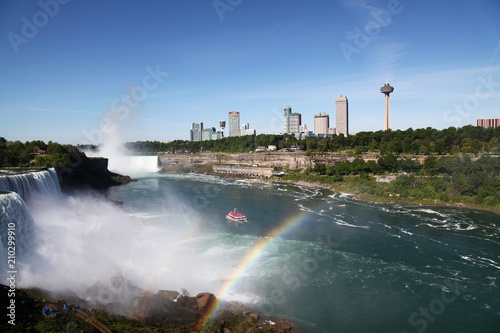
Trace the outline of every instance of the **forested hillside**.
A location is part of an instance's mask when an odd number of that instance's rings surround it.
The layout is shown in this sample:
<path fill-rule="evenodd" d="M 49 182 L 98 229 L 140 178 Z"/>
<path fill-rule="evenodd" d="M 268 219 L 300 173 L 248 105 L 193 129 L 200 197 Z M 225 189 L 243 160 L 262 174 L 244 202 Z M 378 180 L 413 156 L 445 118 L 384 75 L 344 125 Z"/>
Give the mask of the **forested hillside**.
<path fill-rule="evenodd" d="M 433 128 L 400 130 L 393 131 L 361 132 L 346 137 L 342 135 L 335 135 L 331 138 L 309 138 L 298 140 L 292 135 L 288 134 L 281 135 L 265 134 L 236 137 L 229 137 L 218 140 L 195 142 L 177 140 L 167 143 L 155 141 L 148 141 L 128 143 L 127 147 L 131 150 L 140 153 L 152 153 L 179 150 L 225 152 L 246 152 L 253 151 L 260 146 L 276 145 L 278 149 L 285 149 L 299 144 L 303 151 L 314 152 L 325 152 L 350 151 L 354 153 L 373 152 L 420 155 L 470 153 L 475 154 L 484 152 L 489 153 L 500 153 L 500 128 L 495 129 L 470 126 L 459 128 L 452 127 L 442 130 L 438 130 Z"/>

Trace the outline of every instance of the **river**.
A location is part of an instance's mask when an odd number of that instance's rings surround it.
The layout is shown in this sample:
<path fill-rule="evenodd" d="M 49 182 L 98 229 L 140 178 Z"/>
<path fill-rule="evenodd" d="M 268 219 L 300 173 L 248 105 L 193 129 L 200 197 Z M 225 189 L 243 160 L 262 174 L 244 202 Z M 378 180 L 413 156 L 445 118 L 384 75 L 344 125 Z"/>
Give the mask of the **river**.
<path fill-rule="evenodd" d="M 91 192 L 67 195 L 60 192 L 54 170 L 0 179 L 0 190 L 20 190 L 21 194 L 0 194 L 3 250 L 1 262 L 6 262 L 6 225 L 15 225 L 17 253 L 18 287 L 36 286 L 56 292 L 63 297 L 78 296 L 97 306 L 127 315 L 133 308 L 133 298 L 142 291 L 175 290 L 194 295 L 200 292 L 209 292 L 226 301 L 239 301 L 262 313 L 291 318 L 300 332 L 496 332 L 500 326 L 500 295 L 497 284 L 500 270 L 500 234 L 498 213 L 460 208 L 373 204 L 354 200 L 349 196 L 318 188 L 257 180 L 229 179 L 206 175 L 142 173 L 135 182 L 108 189 L 107 198 Z M 230 223 L 224 216 L 235 208 L 247 216 L 248 222 Z M 6 268 L 0 274 L 5 279 Z M 109 199 L 122 204 L 112 204 Z"/>
<path fill-rule="evenodd" d="M 457 208 L 377 205 L 353 200 L 348 196 L 317 188 L 252 180 L 239 180 L 200 175 L 154 175 L 141 177 L 138 182 L 110 189 L 109 195 L 112 199 L 123 202 L 123 210 L 162 231 L 155 235 L 171 245 L 161 257 L 154 286 L 158 288 L 185 288 L 193 292 L 209 291 L 224 299 L 242 301 L 263 312 L 291 318 L 302 332 L 495 332 L 500 324 L 500 306 L 497 282 L 500 266 L 498 213 Z M 236 224 L 225 219 L 225 215 L 234 208 L 247 215 L 248 222 Z M 172 278 L 166 271 L 179 275 Z"/>

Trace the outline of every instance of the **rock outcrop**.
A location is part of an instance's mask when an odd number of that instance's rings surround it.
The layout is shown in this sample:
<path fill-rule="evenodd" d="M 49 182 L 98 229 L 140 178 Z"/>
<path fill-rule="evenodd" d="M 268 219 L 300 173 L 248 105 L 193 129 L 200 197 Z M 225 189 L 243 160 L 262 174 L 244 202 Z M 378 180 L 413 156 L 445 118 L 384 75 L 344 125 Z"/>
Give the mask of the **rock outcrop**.
<path fill-rule="evenodd" d="M 208 332 L 220 333 L 243 332 L 267 332 L 294 333 L 294 325 L 290 320 L 281 318 L 274 321 L 264 314 L 256 314 L 240 303 L 236 302 L 223 303 L 218 310 L 214 318 L 205 321 L 207 312 L 211 310 L 217 300 L 212 293 L 201 293 L 194 297 L 183 295 L 179 296 L 177 292 L 164 290 L 157 293 L 145 292 L 134 298 L 125 316 L 113 313 L 101 308 L 87 309 L 86 301 L 72 296 L 73 300 L 63 299 L 51 300 L 51 292 L 39 289 L 32 289 L 26 290 L 16 289 L 16 303 L 23 306 L 16 306 L 16 331 L 50 331 L 59 332 L 66 331 L 71 327 L 71 331 L 89 331 L 90 318 L 112 332 Z M 8 294 L 8 286 L 0 285 L 0 304 L 6 304 L 10 302 Z M 52 309 L 56 308 L 60 310 L 56 315 L 44 316 L 42 309 L 46 306 Z M 0 331 L 11 331 L 13 327 L 4 320 L 0 324 Z M 65 304 L 68 308 L 68 312 L 63 311 Z M 176 301 L 172 300 L 175 295 Z"/>
<path fill-rule="evenodd" d="M 217 301 L 215 296 L 213 294 L 209 293 L 199 293 L 196 297 L 198 311 L 203 314 L 204 314 L 210 311 L 215 305 Z"/>
<path fill-rule="evenodd" d="M 112 172 L 108 170 L 108 160 L 104 158 L 78 158 L 78 159 L 64 166 L 56 168 L 62 191 L 69 191 L 75 189 L 89 188 L 99 190 L 103 190 L 113 186 L 119 185 L 130 182 L 131 178 L 128 176 L 123 176 Z"/>

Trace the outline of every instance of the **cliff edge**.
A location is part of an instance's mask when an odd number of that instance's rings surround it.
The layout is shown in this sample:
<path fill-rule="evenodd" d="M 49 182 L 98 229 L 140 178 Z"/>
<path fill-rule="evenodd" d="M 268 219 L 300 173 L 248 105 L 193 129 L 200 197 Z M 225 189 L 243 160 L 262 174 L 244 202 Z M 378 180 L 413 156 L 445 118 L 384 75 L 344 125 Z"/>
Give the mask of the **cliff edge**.
<path fill-rule="evenodd" d="M 108 170 L 108 159 L 102 158 L 84 158 L 60 167 L 56 167 L 56 169 L 61 187 L 61 190 L 66 191 L 70 191 L 74 189 L 81 189 L 90 188 L 96 190 L 104 190 L 112 186 L 124 184 L 131 182 L 132 180 L 129 176 L 125 176 L 114 173 Z"/>

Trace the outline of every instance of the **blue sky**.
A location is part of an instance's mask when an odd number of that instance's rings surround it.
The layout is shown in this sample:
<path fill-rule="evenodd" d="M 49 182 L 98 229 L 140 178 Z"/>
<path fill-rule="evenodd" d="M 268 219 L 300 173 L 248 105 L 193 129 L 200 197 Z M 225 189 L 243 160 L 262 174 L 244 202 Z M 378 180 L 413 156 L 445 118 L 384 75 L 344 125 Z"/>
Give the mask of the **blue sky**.
<path fill-rule="evenodd" d="M 122 141 L 189 139 L 190 123 L 203 121 L 205 127 L 218 125 L 218 120 L 227 119 L 229 111 L 240 111 L 241 123 L 247 123 L 259 133 L 282 133 L 283 108 L 288 104 L 302 115 L 303 122 L 312 130 L 314 113 L 327 112 L 334 128 L 334 99 L 342 94 L 348 97 L 350 132 L 383 130 L 384 98 L 379 89 L 387 81 L 396 88 L 391 96 L 391 120 L 393 129 L 433 127 L 439 129 L 476 123 L 476 119 L 500 117 L 500 1 L 494 0 L 327 0 L 215 0 L 112 1 L 54 0 L 26 1 L 4 0 L 0 4 L 0 135 L 10 140 L 50 140 L 62 143 L 100 143 L 106 135 L 118 135 Z"/>

